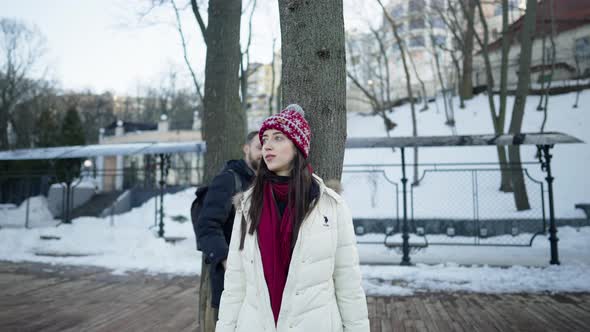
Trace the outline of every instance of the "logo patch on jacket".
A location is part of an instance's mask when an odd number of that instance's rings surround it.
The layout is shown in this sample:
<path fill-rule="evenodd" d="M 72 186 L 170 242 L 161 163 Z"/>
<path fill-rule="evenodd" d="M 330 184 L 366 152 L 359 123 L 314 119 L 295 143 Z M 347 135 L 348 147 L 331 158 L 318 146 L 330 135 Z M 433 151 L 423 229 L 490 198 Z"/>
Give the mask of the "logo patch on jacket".
<path fill-rule="evenodd" d="M 324 215 L 323 217 L 324 219 L 323 226 L 326 227 L 330 227 L 328 218 Z"/>

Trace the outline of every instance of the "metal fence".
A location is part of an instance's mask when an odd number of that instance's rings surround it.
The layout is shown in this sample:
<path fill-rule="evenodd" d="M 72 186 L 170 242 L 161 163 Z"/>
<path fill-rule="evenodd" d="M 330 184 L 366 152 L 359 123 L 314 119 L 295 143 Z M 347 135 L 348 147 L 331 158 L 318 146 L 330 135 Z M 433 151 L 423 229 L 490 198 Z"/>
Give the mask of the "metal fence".
<path fill-rule="evenodd" d="M 419 164 L 419 185 L 411 184 L 408 193 L 410 244 L 415 247 L 424 247 L 430 245 L 447 245 L 530 246 L 537 235 L 547 232 L 547 209 L 545 183 L 531 175 L 528 168 L 539 168 L 536 162 L 522 163 L 522 168 L 511 168 L 509 172 L 524 172 L 525 181 L 530 209 L 516 212 L 513 193 L 504 193 L 499 191 L 501 172 L 496 163 Z M 344 194 L 353 211 L 356 234 L 373 233 L 383 234 L 382 241 L 370 243 L 381 243 L 389 247 L 399 247 L 402 241 L 402 189 L 398 181 L 401 165 L 395 164 L 377 165 L 345 165 L 343 175 Z M 94 210 L 101 209 L 100 204 L 110 204 L 102 207 L 102 216 L 113 215 L 143 204 L 151 198 L 200 185 L 191 181 L 193 172 L 203 173 L 201 168 L 168 167 L 164 164 L 154 163 L 151 167 L 142 169 L 128 168 L 117 170 L 87 170 L 82 173 L 81 179 L 112 179 L 122 177 L 122 187 L 106 192 L 90 188 L 95 201 Z M 14 225 L 29 227 L 30 206 L 27 198 L 37 196 L 49 197 L 51 185 L 63 188 L 57 193 L 58 201 L 53 208 L 62 212 L 68 209 L 67 202 L 74 218 L 84 213 L 82 205 L 75 203 L 81 197 L 80 178 L 72 183 L 72 197 L 68 200 L 63 184 L 58 183 L 54 174 L 49 173 L 26 174 L 16 172 L 0 174 L 0 209 L 7 210 L 21 209 L 20 219 L 14 221 Z M 158 226 L 165 212 L 161 198 L 154 203 L 154 225 Z M 124 193 L 128 195 L 124 204 L 114 205 L 116 200 Z M 65 218 L 64 213 L 55 213 L 56 218 Z M 111 197 L 97 197 L 110 193 Z"/>
<path fill-rule="evenodd" d="M 152 198 L 179 191 L 200 185 L 191 181 L 196 178 L 190 174 L 202 174 L 202 168 L 179 167 L 171 168 L 167 162 L 154 164 L 141 169 L 131 167 L 120 169 L 86 169 L 68 185 L 59 181 L 53 170 L 40 171 L 36 173 L 25 172 L 16 170 L 0 174 L 0 218 L 11 220 L 2 220 L 0 227 L 34 227 L 35 215 L 39 209 L 51 211 L 51 216 L 42 213 L 41 217 L 54 219 L 56 225 L 81 216 L 111 217 L 142 205 Z M 155 199 L 154 210 L 154 225 L 158 227 L 165 214 L 162 200 Z"/>
<path fill-rule="evenodd" d="M 411 247 L 421 248 L 431 245 L 510 246 L 531 246 L 537 235 L 545 235 L 548 229 L 548 214 L 546 185 L 539 174 L 534 177 L 530 170 L 540 174 L 539 162 L 525 162 L 519 167 L 506 167 L 506 172 L 511 175 L 520 172 L 524 175 L 526 191 L 530 208 L 522 211 L 517 211 L 513 192 L 500 192 L 501 170 L 496 163 L 463 163 L 419 164 L 419 182 L 410 184 L 408 192 L 408 222 Z M 400 182 L 393 180 L 401 177 L 400 164 L 367 165 L 345 165 L 343 176 L 344 193 L 353 211 L 356 234 L 374 233 L 383 234 L 382 240 L 375 240 L 375 236 L 360 238 L 359 243 L 375 244 L 380 243 L 392 248 L 399 248 L 402 244 L 402 231 L 403 215 L 401 210 L 403 197 Z M 372 202 L 371 189 L 382 193 L 386 190 L 389 197 L 378 202 Z M 560 220 L 559 224 L 570 224 L 574 226 L 587 225 L 587 220 Z"/>

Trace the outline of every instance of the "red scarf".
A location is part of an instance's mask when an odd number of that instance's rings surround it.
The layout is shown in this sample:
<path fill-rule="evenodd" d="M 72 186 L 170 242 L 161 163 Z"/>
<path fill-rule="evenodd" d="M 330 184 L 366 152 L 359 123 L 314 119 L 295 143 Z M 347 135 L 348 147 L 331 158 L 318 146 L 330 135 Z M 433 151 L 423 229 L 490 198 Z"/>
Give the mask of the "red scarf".
<path fill-rule="evenodd" d="M 267 180 L 264 185 L 263 198 L 263 204 L 260 222 L 258 228 L 258 239 L 265 278 L 269 292 L 272 309 L 276 325 L 278 320 L 281 304 L 291 258 L 291 246 L 293 229 L 292 218 L 293 209 L 291 205 L 288 201 L 289 183 L 277 183 Z M 282 217 L 279 216 L 279 210 L 275 200 L 282 202 L 287 202 Z"/>

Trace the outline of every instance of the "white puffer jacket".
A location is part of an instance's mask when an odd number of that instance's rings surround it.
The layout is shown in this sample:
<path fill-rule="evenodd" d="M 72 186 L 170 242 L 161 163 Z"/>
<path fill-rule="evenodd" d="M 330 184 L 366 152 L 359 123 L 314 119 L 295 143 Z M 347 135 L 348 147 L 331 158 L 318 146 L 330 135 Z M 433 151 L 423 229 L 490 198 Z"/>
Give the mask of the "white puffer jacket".
<path fill-rule="evenodd" d="M 369 331 L 369 325 L 366 298 L 361 285 L 361 278 L 358 255 L 351 214 L 342 197 L 324 185 L 319 177 L 314 176 L 320 185 L 319 201 L 303 223 L 293 252 L 283 296 L 278 322 L 275 326 L 267 285 L 265 281 L 261 257 L 256 234 L 246 234 L 243 251 L 239 250 L 241 227 L 241 220 L 243 213 L 249 226 L 250 222 L 246 212 L 249 208 L 251 189 L 246 191 L 237 206 L 227 263 L 224 290 L 222 294 L 216 332 L 258 332 L 267 331 L 290 332 Z"/>

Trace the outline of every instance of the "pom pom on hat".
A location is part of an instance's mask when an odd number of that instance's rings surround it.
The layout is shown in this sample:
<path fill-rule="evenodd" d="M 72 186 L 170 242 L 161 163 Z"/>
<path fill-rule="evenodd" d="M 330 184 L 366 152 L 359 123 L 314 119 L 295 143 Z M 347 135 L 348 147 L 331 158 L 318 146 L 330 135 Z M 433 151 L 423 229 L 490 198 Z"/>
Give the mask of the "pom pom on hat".
<path fill-rule="evenodd" d="M 298 113 L 303 117 L 305 117 L 305 113 L 303 109 L 300 105 L 296 104 L 290 104 L 284 109 L 286 110 L 290 110 L 294 111 Z"/>

